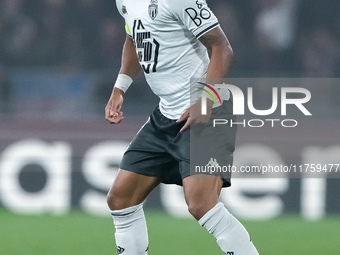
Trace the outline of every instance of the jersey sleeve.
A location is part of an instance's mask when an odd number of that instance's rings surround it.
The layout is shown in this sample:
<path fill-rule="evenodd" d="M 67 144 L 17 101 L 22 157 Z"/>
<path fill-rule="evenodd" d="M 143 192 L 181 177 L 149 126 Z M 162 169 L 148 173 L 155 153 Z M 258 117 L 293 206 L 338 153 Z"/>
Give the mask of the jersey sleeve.
<path fill-rule="evenodd" d="M 122 9 L 122 0 L 116 0 L 116 5 L 117 9 L 121 16 L 123 16 Z"/>
<path fill-rule="evenodd" d="M 124 8 L 127 8 L 121 3 L 124 1 L 120 0 L 116 0 L 116 4 L 118 11 L 123 18 L 124 18 Z M 130 37 L 132 37 L 131 31 L 129 26 L 127 22 L 125 20 L 125 28 L 126 34 Z"/>
<path fill-rule="evenodd" d="M 217 18 L 207 5 L 206 0 L 171 0 L 169 4 L 171 11 L 177 19 L 181 21 L 188 29 L 190 31 L 198 38 L 219 25 Z"/>

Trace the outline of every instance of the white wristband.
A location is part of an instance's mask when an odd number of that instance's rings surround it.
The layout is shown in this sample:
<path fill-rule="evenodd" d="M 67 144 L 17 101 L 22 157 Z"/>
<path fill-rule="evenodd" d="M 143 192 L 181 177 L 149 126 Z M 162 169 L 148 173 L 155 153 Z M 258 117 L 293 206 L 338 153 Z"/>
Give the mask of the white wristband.
<path fill-rule="evenodd" d="M 125 93 L 128 89 L 132 83 L 133 81 L 133 79 L 129 76 L 125 74 L 119 74 L 115 83 L 114 88 L 118 88 L 122 90 Z"/>

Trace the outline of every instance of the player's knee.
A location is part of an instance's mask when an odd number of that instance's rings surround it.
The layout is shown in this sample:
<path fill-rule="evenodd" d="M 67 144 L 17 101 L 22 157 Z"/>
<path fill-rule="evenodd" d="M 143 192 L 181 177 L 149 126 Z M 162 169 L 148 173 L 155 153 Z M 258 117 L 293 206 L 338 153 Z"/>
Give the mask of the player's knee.
<path fill-rule="evenodd" d="M 206 213 L 209 209 L 207 209 L 205 205 L 199 202 L 194 202 L 188 202 L 188 210 L 191 215 L 197 220 L 201 219 Z"/>
<path fill-rule="evenodd" d="M 118 210 L 123 209 L 127 207 L 125 199 L 119 193 L 115 188 L 113 188 L 108 192 L 107 197 L 107 203 L 110 210 Z"/>
<path fill-rule="evenodd" d="M 200 219 L 217 204 L 218 200 L 218 196 L 216 195 L 210 194 L 212 195 L 206 195 L 198 193 L 192 192 L 193 193 L 186 194 L 185 198 L 188 206 L 188 210 L 193 217 L 198 220 Z"/>
<path fill-rule="evenodd" d="M 111 210 L 115 210 L 115 198 L 113 193 L 112 190 L 110 190 L 107 195 L 107 204 L 110 209 Z"/>
<path fill-rule="evenodd" d="M 218 196 L 211 193 L 211 194 L 192 191 L 190 192 L 185 193 L 185 198 L 188 208 L 189 213 L 196 219 L 198 220 L 202 218 L 207 212 L 217 204 L 218 200 Z"/>

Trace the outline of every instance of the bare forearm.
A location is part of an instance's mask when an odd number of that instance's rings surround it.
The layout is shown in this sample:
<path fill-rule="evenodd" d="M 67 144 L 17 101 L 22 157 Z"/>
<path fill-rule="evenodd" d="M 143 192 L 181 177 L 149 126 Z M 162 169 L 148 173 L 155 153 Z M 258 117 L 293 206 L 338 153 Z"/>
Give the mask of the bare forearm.
<path fill-rule="evenodd" d="M 123 48 L 122 59 L 120 73 L 118 76 L 112 92 L 109 100 L 105 109 L 105 115 L 107 120 L 112 124 L 117 124 L 121 122 L 124 118 L 121 109 L 123 102 L 124 93 L 128 88 L 131 84 L 133 80 L 141 69 L 136 53 L 133 42 L 131 38 L 127 37 Z"/>
<path fill-rule="evenodd" d="M 119 73 L 121 74 L 125 74 L 129 76 L 133 79 L 135 78 L 141 69 L 133 42 L 132 38 L 127 37 L 123 48 L 121 66 Z"/>

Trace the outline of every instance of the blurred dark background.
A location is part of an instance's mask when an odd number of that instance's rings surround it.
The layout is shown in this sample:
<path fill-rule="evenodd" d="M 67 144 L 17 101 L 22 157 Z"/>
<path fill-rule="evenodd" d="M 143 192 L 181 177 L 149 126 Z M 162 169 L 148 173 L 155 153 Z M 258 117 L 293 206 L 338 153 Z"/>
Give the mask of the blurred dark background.
<path fill-rule="evenodd" d="M 0 114 L 5 115 L 41 116 L 59 118 L 79 117 L 90 116 L 101 116 L 119 69 L 122 46 L 125 38 L 124 21 L 116 9 L 115 0 L 0 0 Z M 208 3 L 218 18 L 234 49 L 235 57 L 230 73 L 230 77 L 338 77 L 340 73 L 340 1 L 330 0 L 208 0 Z M 157 101 L 145 84 L 141 74 L 127 96 L 139 101 L 141 106 L 136 110 L 128 102 L 125 107 L 127 111 L 137 115 L 149 111 Z M 329 88 L 328 96 L 338 92 L 333 88 Z"/>

